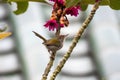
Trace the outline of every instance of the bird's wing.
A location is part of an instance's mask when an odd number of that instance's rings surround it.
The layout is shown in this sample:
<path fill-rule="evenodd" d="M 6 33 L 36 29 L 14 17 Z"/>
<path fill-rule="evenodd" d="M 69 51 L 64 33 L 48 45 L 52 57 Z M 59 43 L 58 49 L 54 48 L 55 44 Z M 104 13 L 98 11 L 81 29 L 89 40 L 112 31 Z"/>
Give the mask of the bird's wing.
<path fill-rule="evenodd" d="M 60 46 L 60 41 L 55 38 L 56 39 L 52 39 L 51 41 L 51 39 L 46 42 L 48 43 L 44 43 L 45 45 L 50 46 Z"/>

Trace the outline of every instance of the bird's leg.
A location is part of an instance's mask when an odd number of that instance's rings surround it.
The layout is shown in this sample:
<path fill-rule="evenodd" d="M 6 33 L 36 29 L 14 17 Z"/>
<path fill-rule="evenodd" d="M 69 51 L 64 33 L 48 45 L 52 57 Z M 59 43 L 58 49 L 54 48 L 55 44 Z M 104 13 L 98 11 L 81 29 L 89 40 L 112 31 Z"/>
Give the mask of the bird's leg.
<path fill-rule="evenodd" d="M 51 51 L 50 56 L 50 58 L 55 59 L 55 57 L 56 51 Z"/>

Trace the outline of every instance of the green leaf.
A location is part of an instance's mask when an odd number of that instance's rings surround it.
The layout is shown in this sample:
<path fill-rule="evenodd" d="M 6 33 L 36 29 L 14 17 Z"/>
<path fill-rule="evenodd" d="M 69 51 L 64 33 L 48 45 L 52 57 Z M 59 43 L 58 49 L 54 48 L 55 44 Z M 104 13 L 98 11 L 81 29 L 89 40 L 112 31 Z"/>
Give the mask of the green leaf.
<path fill-rule="evenodd" d="M 81 2 L 83 1 L 84 3 L 89 4 L 94 4 L 95 2 L 95 0 L 83 0 Z M 102 0 L 100 4 L 101 5 L 109 5 L 110 3 L 110 1 L 108 0 Z"/>
<path fill-rule="evenodd" d="M 0 3 L 7 3 L 7 0 L 0 0 Z"/>
<path fill-rule="evenodd" d="M 100 6 L 109 6 L 113 9 L 116 10 L 120 10 L 120 0 L 102 0 L 102 3 L 101 1 Z M 90 4 L 94 4 L 95 2 L 95 0 L 81 0 L 85 2 L 83 3 Z"/>
<path fill-rule="evenodd" d="M 17 5 L 17 10 L 13 12 L 17 15 L 21 14 L 25 12 L 26 12 L 27 9 L 29 5 L 28 1 L 29 3 L 29 1 L 33 2 L 37 2 L 48 3 L 44 0 L 7 0 L 8 3 L 15 2 Z"/>
<path fill-rule="evenodd" d="M 111 8 L 116 10 L 120 10 L 120 0 L 110 0 L 110 6 Z"/>
<path fill-rule="evenodd" d="M 17 6 L 17 10 L 13 12 L 16 14 L 17 15 L 24 13 L 27 9 L 29 4 L 28 5 L 28 1 L 23 1 L 25 2 L 16 2 Z"/>
<path fill-rule="evenodd" d="M 82 0 L 66 0 L 66 7 L 71 7 L 76 5 Z"/>
<path fill-rule="evenodd" d="M 39 2 L 48 3 L 44 0 L 8 0 L 8 2 L 24 2 L 28 1 L 35 2 Z"/>
<path fill-rule="evenodd" d="M 80 3 L 82 4 L 83 1 L 83 4 L 87 5 L 88 4 L 94 4 L 95 2 L 95 0 L 66 0 L 66 6 L 69 7 L 74 6 Z M 108 0 L 102 0 L 101 4 L 99 5 L 109 5 L 110 3 L 110 1 Z"/>
<path fill-rule="evenodd" d="M 27 1 L 32 1 L 37 2 L 48 3 L 44 0 L 29 0 Z"/>
<path fill-rule="evenodd" d="M 84 11 L 87 9 L 88 5 L 88 4 L 85 3 L 84 0 L 83 0 L 77 5 L 80 6 L 81 10 Z"/>
<path fill-rule="evenodd" d="M 95 2 L 95 0 L 67 0 L 66 2 L 66 6 L 69 7 L 70 7 L 74 6 L 79 5 L 83 11 L 86 10 L 89 4 L 94 4 Z M 101 0 L 103 1 L 99 4 L 102 5 L 110 5 L 110 1 L 108 0 Z"/>

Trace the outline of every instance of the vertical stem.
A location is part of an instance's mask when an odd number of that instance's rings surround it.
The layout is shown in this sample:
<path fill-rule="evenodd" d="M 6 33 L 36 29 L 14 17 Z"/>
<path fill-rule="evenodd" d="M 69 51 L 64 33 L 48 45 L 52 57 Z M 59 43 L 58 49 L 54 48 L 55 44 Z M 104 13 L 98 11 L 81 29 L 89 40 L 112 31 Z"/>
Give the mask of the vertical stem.
<path fill-rule="evenodd" d="M 60 29 L 61 31 L 60 25 L 59 27 L 56 31 L 55 35 L 58 36 L 60 35 Z"/>
<path fill-rule="evenodd" d="M 47 80 L 47 77 L 49 73 L 51 68 L 52 68 L 54 60 L 55 60 L 55 53 L 52 52 L 51 56 L 50 57 L 49 63 L 48 63 L 46 68 L 45 69 L 43 76 L 42 74 L 42 79 L 40 80 Z"/>
<path fill-rule="evenodd" d="M 99 1 L 95 3 L 92 9 L 90 14 L 86 19 L 82 25 L 74 38 L 70 47 L 69 48 L 69 49 L 66 54 L 65 54 L 60 62 L 53 73 L 50 78 L 50 80 L 54 80 L 63 67 L 66 62 L 70 56 L 73 50 L 77 44 L 79 40 L 80 39 L 83 32 L 84 32 L 88 25 L 91 21 L 93 18 L 95 13 L 99 6 L 100 1 Z"/>

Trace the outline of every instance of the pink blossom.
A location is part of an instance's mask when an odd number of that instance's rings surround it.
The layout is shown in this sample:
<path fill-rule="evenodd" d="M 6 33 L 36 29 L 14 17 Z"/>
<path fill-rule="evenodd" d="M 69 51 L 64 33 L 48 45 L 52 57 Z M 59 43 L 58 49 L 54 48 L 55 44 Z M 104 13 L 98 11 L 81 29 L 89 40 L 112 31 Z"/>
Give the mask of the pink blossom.
<path fill-rule="evenodd" d="M 72 7 L 71 7 L 66 10 L 66 14 L 69 15 L 70 14 L 72 16 L 77 16 L 79 14 L 78 11 L 79 9 L 80 11 L 80 7 L 76 6 Z"/>
<path fill-rule="evenodd" d="M 56 20 L 49 20 L 49 22 L 48 20 L 44 26 L 47 28 L 49 28 L 50 32 L 51 30 L 54 31 L 54 29 L 58 29 L 58 22 L 57 24 Z"/>
<path fill-rule="evenodd" d="M 63 28 L 64 26 L 64 24 L 60 24 L 60 27 Z"/>
<path fill-rule="evenodd" d="M 64 1 L 62 0 L 57 0 L 57 2 L 59 5 L 63 5 L 64 3 Z"/>

